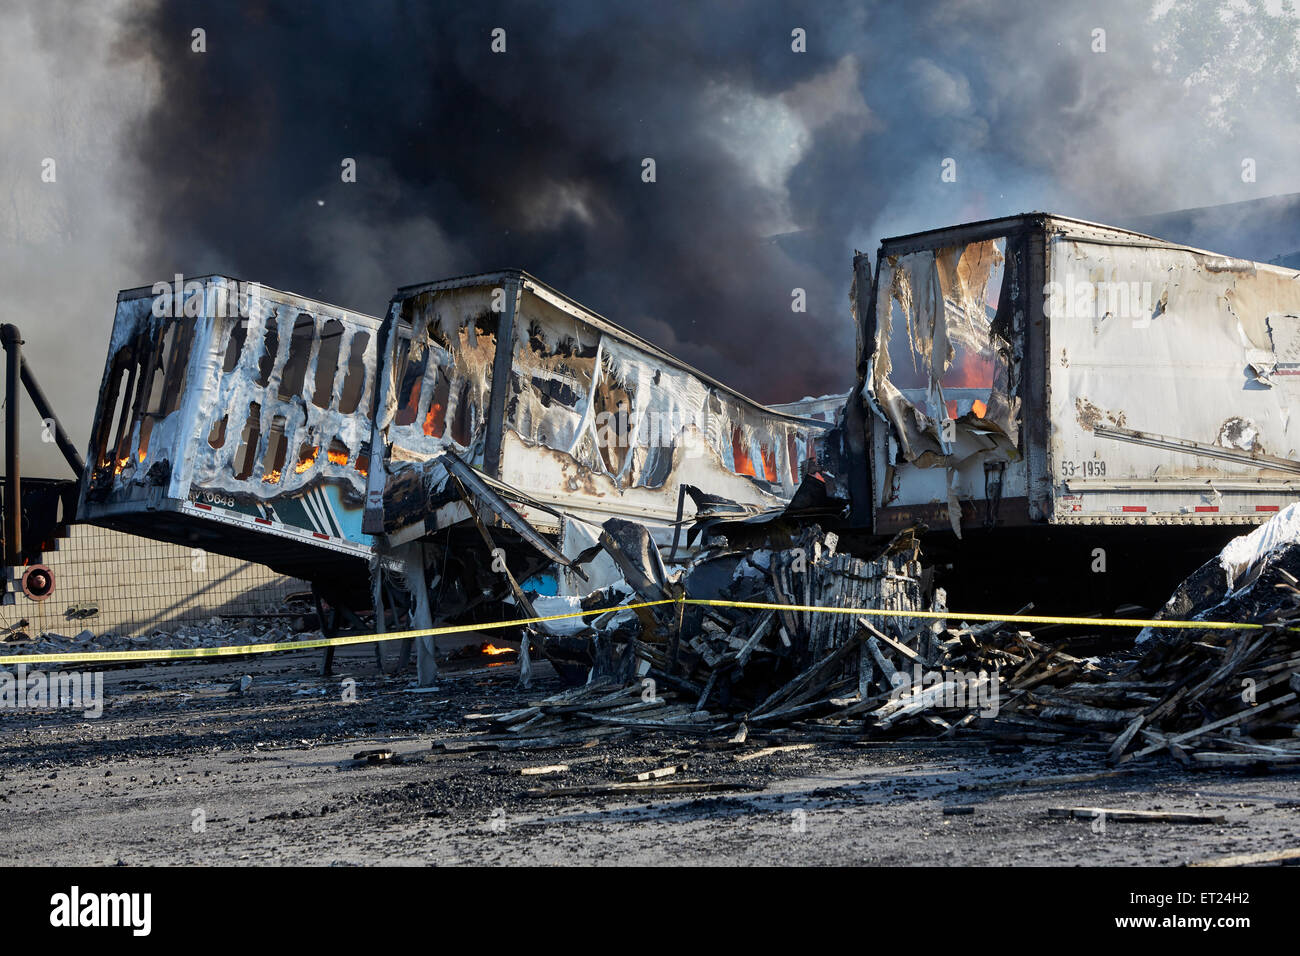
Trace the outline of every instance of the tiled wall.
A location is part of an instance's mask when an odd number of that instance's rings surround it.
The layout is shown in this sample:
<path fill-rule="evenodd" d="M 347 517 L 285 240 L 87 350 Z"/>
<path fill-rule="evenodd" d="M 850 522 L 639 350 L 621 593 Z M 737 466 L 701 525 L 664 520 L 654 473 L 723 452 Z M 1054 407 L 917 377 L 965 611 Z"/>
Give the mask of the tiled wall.
<path fill-rule="evenodd" d="M 54 572 L 56 585 L 53 595 L 43 602 L 31 601 L 18 589 L 14 604 L 0 605 L 0 630 L 15 628 L 23 618 L 30 623 L 20 628 L 35 638 L 49 632 L 70 636 L 84 630 L 144 636 L 155 630 L 169 630 L 188 622 L 205 622 L 215 615 L 257 614 L 280 609 L 287 594 L 309 590 L 307 583 L 277 574 L 261 565 L 87 525 L 71 525 L 68 538 L 58 541 L 58 550 L 45 554 L 44 563 Z M 85 613 L 93 606 L 98 613 Z"/>

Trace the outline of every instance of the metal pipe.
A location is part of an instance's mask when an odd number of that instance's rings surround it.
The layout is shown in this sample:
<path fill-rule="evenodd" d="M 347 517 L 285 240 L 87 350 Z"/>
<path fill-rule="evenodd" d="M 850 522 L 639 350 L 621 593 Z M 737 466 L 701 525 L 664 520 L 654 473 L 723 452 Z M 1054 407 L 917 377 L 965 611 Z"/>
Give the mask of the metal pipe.
<path fill-rule="evenodd" d="M 20 410 L 18 398 L 21 362 L 21 339 L 18 328 L 11 324 L 0 325 L 0 343 L 6 351 L 5 474 L 4 531 L 4 555 L 7 568 L 20 566 L 22 546 L 21 533 L 21 494 L 19 468 L 19 428 Z"/>
<path fill-rule="evenodd" d="M 54 440 L 78 479 L 81 478 L 84 468 L 84 461 L 61 424 L 24 358 L 20 362 L 21 380 L 43 421 L 54 423 Z"/>

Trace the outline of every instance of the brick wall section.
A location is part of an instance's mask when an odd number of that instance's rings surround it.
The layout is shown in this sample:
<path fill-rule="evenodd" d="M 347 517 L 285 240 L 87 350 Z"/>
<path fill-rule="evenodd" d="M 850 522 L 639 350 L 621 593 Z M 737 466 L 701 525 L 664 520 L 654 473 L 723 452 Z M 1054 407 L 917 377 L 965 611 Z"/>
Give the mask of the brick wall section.
<path fill-rule="evenodd" d="M 182 624 L 204 622 L 217 615 L 247 615 L 279 610 L 287 595 L 310 589 L 305 582 L 280 575 L 261 565 L 88 525 L 73 525 L 56 550 L 45 555 L 44 562 L 55 574 L 56 590 L 47 601 L 33 602 L 18 589 L 14 603 L 0 606 L 0 630 L 13 628 L 24 618 L 30 623 L 21 629 L 35 638 L 51 631 L 68 637 L 88 628 L 98 634 L 109 632 L 133 636 L 174 629 Z M 78 616 L 78 608 L 98 607 L 96 615 Z"/>

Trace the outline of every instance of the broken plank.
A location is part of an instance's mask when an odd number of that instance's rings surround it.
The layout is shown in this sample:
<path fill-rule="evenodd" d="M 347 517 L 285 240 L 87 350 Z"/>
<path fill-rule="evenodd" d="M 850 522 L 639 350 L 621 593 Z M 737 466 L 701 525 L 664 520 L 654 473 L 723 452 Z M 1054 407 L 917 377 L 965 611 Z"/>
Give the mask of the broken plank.
<path fill-rule="evenodd" d="M 1282 865 L 1296 863 L 1300 863 L 1300 848 L 1286 849 L 1245 854 L 1230 855 L 1203 861 L 1192 862 L 1188 866 L 1195 867 L 1232 867 L 1262 865 Z"/>
<path fill-rule="evenodd" d="M 554 765 L 550 765 L 521 768 L 520 774 L 526 776 L 539 776 L 557 774 L 566 772 L 571 768 L 566 764 L 558 764 Z"/>
<path fill-rule="evenodd" d="M 736 653 L 735 659 L 738 666 L 743 668 L 751 655 L 771 627 L 776 615 L 775 611 L 770 610 L 760 617 L 759 622 L 750 636 Z"/>
<path fill-rule="evenodd" d="M 1134 718 L 1124 730 L 1118 736 L 1108 751 L 1108 758 L 1112 762 L 1118 761 L 1120 757 L 1148 719 L 1145 713 Z"/>
<path fill-rule="evenodd" d="M 696 780 L 692 781 L 673 781 L 623 782 L 597 785 L 530 789 L 524 792 L 529 798 L 546 798 L 626 795 L 683 793 L 692 792 L 758 791 L 764 789 L 761 785 L 737 782 Z"/>
<path fill-rule="evenodd" d="M 657 780 L 674 775 L 688 768 L 688 763 L 681 763 L 657 768 L 626 776 L 622 782 L 645 782 Z"/>
<path fill-rule="evenodd" d="M 735 762 L 744 762 L 778 753 L 798 751 L 814 749 L 815 744 L 806 743 L 767 747 L 759 750 L 735 756 Z"/>
<path fill-rule="evenodd" d="M 857 618 L 857 623 L 871 632 L 874 637 L 902 655 L 915 663 L 924 664 L 926 663 L 915 650 L 894 639 L 875 627 L 864 618 Z"/>
<path fill-rule="evenodd" d="M 1047 809 L 1049 817 L 1093 820 L 1102 817 L 1111 822 L 1134 822 L 1196 824 L 1219 824 L 1228 822 L 1226 816 L 1221 814 L 1206 814 L 1171 811 L 1150 811 L 1092 807 L 1052 807 Z"/>

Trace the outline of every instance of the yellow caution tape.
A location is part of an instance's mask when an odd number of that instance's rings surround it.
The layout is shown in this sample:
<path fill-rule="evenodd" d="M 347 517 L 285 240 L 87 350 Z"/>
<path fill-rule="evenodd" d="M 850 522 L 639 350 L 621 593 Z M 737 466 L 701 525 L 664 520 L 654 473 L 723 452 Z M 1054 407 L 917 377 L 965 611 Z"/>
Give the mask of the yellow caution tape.
<path fill-rule="evenodd" d="M 453 633 L 481 631 L 603 614 L 608 612 L 677 603 L 670 598 L 655 601 L 547 616 L 475 624 L 451 625 L 432 628 L 310 640 L 203 648 L 8 655 L 0 657 L 0 666 L 12 663 L 104 663 L 137 661 L 194 659 L 333 647 L 380 642 Z"/>
<path fill-rule="evenodd" d="M 950 611 L 923 611 L 856 608 L 839 608 L 771 603 L 720 601 L 700 599 L 687 599 L 683 603 L 689 604 L 737 608 L 849 614 L 873 616 L 938 619 L 957 619 L 969 621 L 1094 625 L 1117 627 L 1148 627 L 1161 628 L 1235 630 L 1242 629 L 1264 629 L 1264 624 L 1209 621 L 1158 620 L 982 613 L 961 613 Z"/>
<path fill-rule="evenodd" d="M 51 663 L 106 663 L 140 661 L 197 659 L 345 646 L 447 634 L 493 630 L 672 604 L 778 611 L 847 614 L 867 616 L 1043 624 L 1221 630 L 1264 629 L 1264 624 L 1211 621 L 1155 620 L 1034 615 L 901 610 L 870 608 L 842 608 L 772 603 L 694 599 L 662 599 L 590 610 L 520 619 L 311 640 L 202 648 L 15 655 L 0 656 L 0 665 Z"/>

